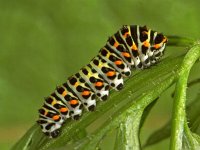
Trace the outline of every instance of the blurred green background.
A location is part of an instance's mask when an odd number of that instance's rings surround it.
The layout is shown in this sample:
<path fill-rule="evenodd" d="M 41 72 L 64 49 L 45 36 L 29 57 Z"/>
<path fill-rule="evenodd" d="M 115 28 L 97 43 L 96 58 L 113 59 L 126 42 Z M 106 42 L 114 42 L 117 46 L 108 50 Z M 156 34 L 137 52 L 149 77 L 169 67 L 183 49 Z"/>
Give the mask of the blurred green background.
<path fill-rule="evenodd" d="M 165 34 L 170 35 L 177 35 L 195 38 L 200 38 L 200 8 L 200 0 L 159 0 L 118 0 L 120 1 L 112 0 L 56 0 L 45 0 L 41 1 L 27 0 L 10 1 L 6 0 L 0 0 L 0 119 L 0 150 L 9 149 L 35 122 L 38 116 L 37 110 L 43 104 L 43 97 L 47 96 L 54 90 L 55 86 L 60 84 L 65 81 L 68 76 L 74 73 L 91 59 L 105 43 L 108 37 L 118 30 L 123 24 L 133 24 L 146 25 L 154 30 L 161 31 Z M 170 117 L 172 101 L 169 94 L 164 94 L 162 100 L 156 105 L 147 121 L 142 135 L 145 140 L 147 135 L 157 128 L 162 126 Z M 182 49 L 171 48 L 167 48 L 167 55 L 173 55 Z M 160 145 L 148 148 L 149 150 L 161 147 L 169 142 L 164 140 Z M 198 76 L 198 67 L 194 67 L 194 76 Z M 112 137 L 108 136 L 107 143 Z M 171 88 L 168 93 L 172 92 Z"/>

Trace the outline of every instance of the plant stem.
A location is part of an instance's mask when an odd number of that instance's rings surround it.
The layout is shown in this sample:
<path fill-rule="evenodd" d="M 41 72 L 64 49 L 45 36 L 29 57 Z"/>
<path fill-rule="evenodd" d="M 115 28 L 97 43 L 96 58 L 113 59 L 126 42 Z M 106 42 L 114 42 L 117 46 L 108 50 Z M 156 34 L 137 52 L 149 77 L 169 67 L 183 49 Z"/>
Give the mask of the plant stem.
<path fill-rule="evenodd" d="M 182 148 L 182 140 L 184 129 L 184 124 L 186 117 L 185 108 L 186 96 L 187 82 L 189 75 L 190 71 L 192 67 L 196 61 L 200 56 L 200 45 L 199 43 L 195 43 L 191 49 L 189 50 L 184 59 L 182 63 L 180 71 L 178 80 L 176 85 L 175 94 L 174 105 L 173 103 L 172 126 L 171 134 L 170 149 L 173 150 L 181 150 Z"/>
<path fill-rule="evenodd" d="M 155 86 L 155 88 L 149 91 L 143 96 L 136 101 L 134 105 L 130 106 L 131 107 L 122 113 L 122 111 L 119 112 L 121 115 L 118 116 L 117 114 L 113 116 L 112 120 L 107 120 L 111 123 L 105 122 L 105 123 L 102 127 L 98 129 L 94 135 L 90 144 L 86 144 L 86 147 L 80 149 L 87 149 L 87 150 L 92 148 L 93 149 L 97 142 L 98 141 L 103 138 L 102 137 L 104 134 L 110 130 L 115 128 L 118 127 L 119 123 L 122 121 L 127 119 L 127 112 L 128 114 L 131 112 L 136 112 L 136 113 L 135 117 L 132 113 L 132 117 L 135 118 L 139 118 L 137 119 L 139 120 L 135 119 L 139 124 L 136 123 L 137 129 L 135 126 L 134 129 L 137 130 L 139 129 L 140 119 L 139 119 L 141 116 L 142 115 L 138 113 L 140 113 L 137 106 L 140 106 L 141 109 L 145 108 L 147 106 L 154 100 L 158 97 L 156 96 L 160 94 L 165 90 L 173 83 L 174 79 L 174 78 L 172 75 L 171 77 L 167 79 L 161 83 L 163 85 L 159 86 Z M 137 138 L 138 131 L 134 131 L 134 141 L 131 142 L 136 142 L 133 144 L 135 144 L 133 149 L 139 149 L 138 146 L 140 146 L 138 142 L 139 142 Z"/>
<path fill-rule="evenodd" d="M 169 46 L 184 47 L 189 46 L 194 44 L 194 40 L 193 39 L 184 37 L 176 36 L 169 35 L 168 37 L 167 35 L 167 37 L 169 41 L 167 45 Z"/>

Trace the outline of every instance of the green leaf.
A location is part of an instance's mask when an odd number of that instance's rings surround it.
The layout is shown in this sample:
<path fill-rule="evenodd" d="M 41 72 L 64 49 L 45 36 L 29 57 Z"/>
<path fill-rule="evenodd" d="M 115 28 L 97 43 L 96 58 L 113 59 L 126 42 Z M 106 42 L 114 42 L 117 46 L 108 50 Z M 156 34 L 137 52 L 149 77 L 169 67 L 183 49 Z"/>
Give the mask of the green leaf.
<path fill-rule="evenodd" d="M 182 145 L 184 131 L 189 134 L 186 135 L 190 135 L 188 129 L 186 116 L 185 109 L 186 97 L 186 93 L 187 83 L 190 71 L 195 62 L 199 59 L 200 55 L 200 44 L 198 43 L 196 43 L 188 52 L 184 58 L 184 59 L 181 66 L 179 75 L 178 80 L 176 85 L 174 101 L 173 107 L 172 124 L 171 136 L 170 143 L 170 148 L 173 150 L 180 150 L 183 148 Z"/>
<path fill-rule="evenodd" d="M 196 134 L 191 132 L 187 124 L 187 122 L 185 122 L 184 125 L 184 132 L 182 141 L 183 145 L 182 145 L 181 149 L 186 150 L 198 150 L 200 147 L 200 136 Z"/>
<path fill-rule="evenodd" d="M 198 133 L 199 135 L 200 123 L 200 115 L 199 117 L 200 111 L 200 102 L 199 100 L 200 94 L 198 94 L 195 100 L 192 101 L 192 103 L 188 104 L 187 108 L 186 106 L 186 111 L 188 123 L 189 128 L 190 128 L 193 133 Z M 146 142 L 143 147 L 145 147 L 150 146 L 159 142 L 165 139 L 170 137 L 171 125 L 171 120 L 170 120 L 161 128 L 152 133 L 148 138 Z"/>
<path fill-rule="evenodd" d="M 144 110 L 143 109 L 139 109 L 141 110 L 133 111 L 129 114 L 127 114 L 127 116 L 120 124 L 118 130 L 117 138 L 115 142 L 115 150 L 125 150 L 129 149 L 140 150 L 141 146 L 140 145 L 139 130 L 140 132 L 140 123 L 142 115 Z"/>
<path fill-rule="evenodd" d="M 193 45 L 194 43 L 194 39 L 193 39 L 186 37 L 174 36 L 168 35 L 170 36 L 166 36 L 172 41 L 168 43 L 170 44 L 167 45 L 171 46 L 182 47 L 186 47 L 190 45 Z"/>
<path fill-rule="evenodd" d="M 49 139 L 43 135 L 37 125 L 33 126 L 27 133 L 12 149 L 41 149 L 41 150 L 67 147 L 69 148 L 92 150 L 99 146 L 99 143 L 106 134 L 108 132 L 113 129 L 119 128 L 116 140 L 115 149 L 121 148 L 122 149 L 140 149 L 140 138 L 139 140 L 140 127 L 145 119 L 151 107 L 151 103 L 164 91 L 173 84 L 177 79 L 173 112 L 171 136 L 171 142 L 170 146 L 172 150 L 185 148 L 196 149 L 199 145 L 199 137 L 191 132 L 187 124 L 185 112 L 186 92 L 187 82 L 190 70 L 193 65 L 200 56 L 200 46 L 197 41 L 191 48 L 183 60 L 183 55 L 172 58 L 167 58 L 161 62 L 158 66 L 154 67 L 150 70 L 146 70 L 139 72 L 132 78 L 125 81 L 129 84 L 120 92 L 122 93 L 116 92 L 112 93 L 108 102 L 102 103 L 97 107 L 97 111 L 93 113 L 85 113 L 81 120 L 76 122 L 70 121 L 69 120 L 63 128 L 63 134 L 59 137 L 55 139 Z M 191 44 L 192 40 L 182 38 L 172 37 L 171 45 L 185 46 L 185 43 Z M 89 128 L 96 125 L 96 127 L 91 130 L 85 130 Z M 120 143 L 119 139 L 124 139 Z M 182 64 L 179 68 L 179 65 L 182 61 Z M 172 42 L 176 41 L 177 45 Z"/>
<path fill-rule="evenodd" d="M 66 0 L 62 1 L 48 0 L 41 1 L 29 0 L 31 1 L 23 0 L 16 1 L 0 0 L 0 34 L 0 90 L 0 118 L 1 130 L 0 149 L 9 149 L 24 133 L 35 121 L 38 117 L 37 110 L 43 103 L 43 98 L 52 92 L 55 86 L 65 81 L 68 76 L 76 72 L 80 67 L 88 62 L 97 52 L 99 48 L 105 44 L 107 37 L 112 35 L 122 24 L 131 24 L 146 25 L 154 30 L 160 31 L 166 34 L 172 34 L 194 38 L 200 38 L 199 25 L 199 16 L 200 12 L 199 5 L 199 0 L 185 1 L 178 1 L 170 0 L 161 2 L 156 0 L 147 1 L 129 0 L 118 1 L 114 0 L 100 0 L 96 1 L 92 0 Z M 178 49 L 167 49 L 167 55 L 172 52 L 172 56 L 186 48 Z M 198 75 L 198 72 L 193 74 Z M 192 90 L 191 94 L 195 93 Z"/>
<path fill-rule="evenodd" d="M 177 77 L 177 72 L 179 72 L 179 65 L 182 61 L 183 55 L 180 56 L 176 56 L 172 58 L 167 58 L 161 61 L 158 65 L 154 66 L 150 69 L 145 70 L 141 71 L 136 74 L 131 78 L 126 81 L 126 85 L 124 89 L 120 92 L 112 92 L 112 93 L 108 101 L 104 103 L 99 103 L 96 111 L 92 113 L 86 112 L 83 116 L 79 121 L 68 121 L 63 127 L 61 136 L 55 139 L 49 139 L 45 137 L 37 125 L 33 126 L 17 144 L 12 149 L 23 149 L 28 150 L 37 149 L 41 150 L 66 147 L 70 148 L 77 147 L 86 147 L 90 149 L 94 148 L 99 141 L 110 129 L 118 127 L 121 120 L 126 119 L 127 115 L 126 111 L 130 111 L 129 108 L 131 108 L 131 111 L 143 110 L 153 101 L 164 91 L 175 82 L 175 80 Z M 92 125 L 96 127 L 96 129 L 90 130 Z M 89 127 L 89 130 L 84 130 Z M 139 131 L 136 132 L 139 133 Z"/>
<path fill-rule="evenodd" d="M 153 133 L 149 138 L 144 146 L 145 147 L 156 143 L 170 136 L 169 131 L 170 133 L 170 124 L 172 124 L 171 137 L 171 148 L 172 150 L 177 149 L 195 149 L 199 148 L 200 143 L 199 142 L 199 136 L 191 132 L 192 131 L 195 132 L 195 129 L 199 128 L 199 116 L 200 112 L 199 107 L 200 106 L 199 97 L 188 107 L 187 108 L 187 112 L 189 119 L 189 125 L 187 122 L 185 110 L 186 94 L 186 92 L 187 82 L 190 70 L 193 65 L 200 56 L 200 46 L 198 42 L 189 50 L 189 51 L 184 59 L 184 60 L 181 66 L 178 80 L 175 92 L 174 109 L 174 111 L 172 119 L 172 123 L 168 122 L 165 126 Z M 188 84 L 191 85 L 195 83 L 196 83 L 200 80 L 198 79 Z"/>

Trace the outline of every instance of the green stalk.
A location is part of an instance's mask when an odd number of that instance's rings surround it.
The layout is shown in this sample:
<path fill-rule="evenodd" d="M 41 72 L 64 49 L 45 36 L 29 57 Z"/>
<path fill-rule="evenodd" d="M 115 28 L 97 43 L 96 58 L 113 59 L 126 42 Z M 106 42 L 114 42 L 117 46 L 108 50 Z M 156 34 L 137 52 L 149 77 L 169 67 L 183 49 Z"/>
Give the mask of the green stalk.
<path fill-rule="evenodd" d="M 170 35 L 166 37 L 170 40 L 169 41 L 167 45 L 170 46 L 182 47 L 186 47 L 194 44 L 194 40 L 190 38 L 185 37 L 175 36 Z"/>
<path fill-rule="evenodd" d="M 104 122 L 106 123 L 93 134 L 96 136 L 92 136 L 92 141 L 90 141 L 90 144 L 86 144 L 86 147 L 80 149 L 88 150 L 90 149 L 94 149 L 94 148 L 97 142 L 98 141 L 110 130 L 119 126 L 119 122 L 120 123 L 125 121 L 126 122 L 128 118 L 126 117 L 128 116 L 131 114 L 133 115 L 129 116 L 133 118 L 136 120 L 134 120 L 135 124 L 133 124 L 134 128 L 135 131 L 131 130 L 128 132 L 134 132 L 132 136 L 133 141 L 131 142 L 133 143 L 127 142 L 129 143 L 123 143 L 127 146 L 126 148 L 123 147 L 123 149 L 130 149 L 128 147 L 131 147 L 131 149 L 140 149 L 140 145 L 138 137 L 141 117 L 142 113 L 141 111 L 143 111 L 145 107 L 146 107 L 155 100 L 158 95 L 159 95 L 169 87 L 173 82 L 175 77 L 173 76 L 170 77 L 165 80 L 159 85 L 154 87 L 154 89 L 149 91 L 135 102 L 132 106 L 128 105 L 130 107 L 124 111 L 120 111 L 113 115 L 112 120 L 108 120 L 108 122 Z M 140 107 L 140 109 L 137 108 Z M 127 140 L 126 138 L 125 142 Z"/>
<path fill-rule="evenodd" d="M 119 126 L 115 142 L 115 150 L 125 150 L 130 149 L 139 150 L 141 149 L 139 137 L 139 133 L 140 121 L 142 117 L 143 111 L 145 110 L 141 109 L 140 110 L 134 111 L 128 114 L 127 115 L 123 122 L 119 123 Z"/>
<path fill-rule="evenodd" d="M 127 83 L 124 89 L 120 92 L 112 92 L 107 102 L 98 104 L 96 112 L 90 113 L 85 113 L 81 119 L 77 122 L 69 120 L 62 128 L 62 134 L 58 138 L 54 139 L 49 139 L 43 135 L 38 125 L 35 125 L 14 145 L 13 150 L 22 150 L 20 149 L 28 150 L 41 149 L 39 150 L 54 149 L 68 147 L 68 149 L 73 148 L 77 145 L 77 140 L 81 147 L 87 149 L 91 149 L 98 145 L 99 142 L 108 131 L 119 125 L 119 121 L 127 118 L 127 112 L 129 108 L 133 108 L 137 109 L 136 114 L 139 110 L 136 108 L 145 108 L 153 101 L 163 92 L 176 81 L 178 72 L 180 72 L 179 68 L 179 64 L 182 62 L 183 56 L 179 56 L 172 59 L 168 58 L 161 61 L 157 67 L 152 67 L 151 70 L 145 70 L 137 74 L 132 78 L 127 80 Z M 173 46 L 177 46 L 176 41 L 181 46 L 185 45 L 185 40 L 181 40 L 181 38 L 169 38 L 169 45 Z M 99 119 L 103 120 L 102 125 L 97 126 L 95 130 L 87 133 L 86 129 L 97 121 Z M 133 136 L 137 141 L 137 133 Z M 136 128 L 134 129 L 138 130 L 139 122 Z M 188 39 L 187 45 L 190 43 Z"/>
<path fill-rule="evenodd" d="M 186 115 L 185 111 L 186 95 L 187 83 L 190 71 L 192 67 L 197 60 L 200 56 L 200 44 L 196 42 L 186 55 L 182 63 L 180 71 L 178 80 L 176 86 L 175 93 L 175 97 L 173 106 L 172 123 L 171 137 L 170 144 L 170 149 L 173 150 L 181 150 L 182 148 L 182 142 L 184 131 L 184 122 L 186 122 Z"/>

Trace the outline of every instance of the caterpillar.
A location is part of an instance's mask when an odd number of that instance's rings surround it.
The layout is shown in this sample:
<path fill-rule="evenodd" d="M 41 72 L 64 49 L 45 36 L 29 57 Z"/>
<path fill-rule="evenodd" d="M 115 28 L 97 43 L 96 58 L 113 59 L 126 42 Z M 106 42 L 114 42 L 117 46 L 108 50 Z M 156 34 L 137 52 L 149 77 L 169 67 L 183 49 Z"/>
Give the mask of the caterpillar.
<path fill-rule="evenodd" d="M 97 99 L 104 102 L 108 98 L 110 88 L 118 91 L 122 89 L 124 85 L 123 78 L 131 76 L 131 70 L 135 68 L 138 69 L 144 69 L 149 67 L 157 62 L 163 56 L 166 43 L 167 43 L 167 38 L 162 34 L 147 28 L 146 26 L 132 25 L 125 25 L 108 39 L 105 45 L 101 48 L 96 57 L 91 60 L 89 64 L 80 69 L 79 72 L 69 77 L 65 83 L 57 87 L 53 93 L 45 99 L 45 101 L 41 109 L 39 109 L 39 118 L 36 122 L 41 126 L 42 132 L 51 138 L 56 138 L 60 133 L 60 129 L 65 121 L 70 118 L 74 120 L 78 120 L 82 114 L 84 108 L 88 111 L 94 111 L 96 106 Z"/>

